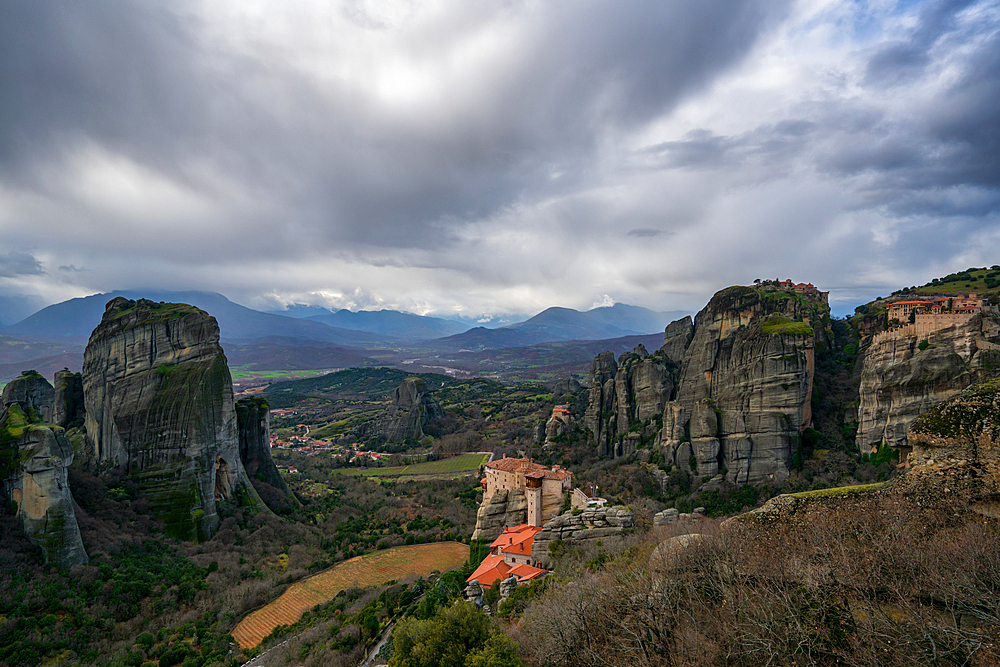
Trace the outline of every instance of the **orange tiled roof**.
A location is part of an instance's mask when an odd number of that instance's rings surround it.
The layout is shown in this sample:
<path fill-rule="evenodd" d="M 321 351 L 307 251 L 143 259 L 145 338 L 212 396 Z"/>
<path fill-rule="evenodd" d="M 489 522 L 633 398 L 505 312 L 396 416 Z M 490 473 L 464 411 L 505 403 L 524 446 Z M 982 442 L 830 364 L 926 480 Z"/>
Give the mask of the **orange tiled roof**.
<path fill-rule="evenodd" d="M 521 524 L 517 526 L 507 528 L 490 546 L 491 549 L 499 548 L 500 553 L 509 553 L 521 555 L 530 555 L 534 536 L 543 529 L 537 526 L 531 526 L 527 524 Z"/>
<path fill-rule="evenodd" d="M 511 568 L 503 559 L 501 554 L 487 556 L 480 565 L 466 580 L 468 582 L 474 579 L 478 580 L 481 585 L 488 588 L 496 581 L 506 577 Z"/>
<path fill-rule="evenodd" d="M 486 463 L 485 468 L 507 472 L 522 472 L 526 473 L 540 472 L 544 473 L 544 478 L 561 480 L 573 476 L 570 472 L 562 469 L 558 470 L 550 470 L 544 466 L 533 462 L 527 458 L 503 458 Z"/>
<path fill-rule="evenodd" d="M 511 568 L 507 574 L 509 575 L 507 576 L 514 575 L 518 577 L 519 583 L 532 580 L 546 573 L 548 571 L 526 564 L 521 564 Z"/>

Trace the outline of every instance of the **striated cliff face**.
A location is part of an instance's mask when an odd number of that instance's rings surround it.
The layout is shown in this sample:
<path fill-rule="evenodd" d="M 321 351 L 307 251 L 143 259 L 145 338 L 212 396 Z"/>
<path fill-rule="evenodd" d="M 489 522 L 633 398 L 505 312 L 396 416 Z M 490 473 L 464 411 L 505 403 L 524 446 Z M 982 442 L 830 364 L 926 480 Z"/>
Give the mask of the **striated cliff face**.
<path fill-rule="evenodd" d="M 52 387 L 39 376 L 22 376 L 10 384 L 16 387 L 4 393 L 4 408 L 0 413 L 0 478 L 6 499 L 16 504 L 16 513 L 28 537 L 44 551 L 46 561 L 63 568 L 89 561 L 82 543 L 66 472 L 73 461 L 73 451 L 61 428 L 44 422 L 39 415 L 37 396 L 50 394 Z M 41 391 L 41 382 L 48 386 L 48 391 Z"/>
<path fill-rule="evenodd" d="M 624 355 L 615 366 L 612 353 L 604 353 L 594 360 L 591 375 L 591 401 L 586 421 L 603 453 L 627 454 L 650 434 L 650 424 L 666 461 L 702 476 L 725 473 L 728 480 L 737 483 L 781 482 L 787 475 L 799 434 L 810 425 L 816 342 L 829 343 L 829 308 L 822 298 L 765 288 L 733 287 L 718 292 L 692 322 L 689 317 L 673 323 L 666 328 L 663 348 L 646 359 L 640 354 Z"/>
<path fill-rule="evenodd" d="M 245 397 L 236 402 L 236 407 L 240 458 L 249 477 L 258 479 L 292 497 L 288 488 L 277 469 L 270 452 L 269 407 L 267 400 L 261 397 Z"/>
<path fill-rule="evenodd" d="M 231 381 L 215 319 L 197 308 L 182 304 L 155 303 L 147 300 L 132 301 L 119 297 L 109 302 L 100 325 L 94 330 L 85 351 L 83 373 L 87 435 L 100 468 L 121 467 L 132 475 L 171 535 L 188 540 L 208 539 L 219 524 L 217 501 L 228 501 L 262 510 L 263 504 L 247 478 L 240 456 Z"/>
<path fill-rule="evenodd" d="M 365 429 L 365 435 L 380 435 L 390 442 L 401 442 L 405 440 L 419 440 L 424 437 L 423 426 L 431 419 L 439 418 L 444 415 L 437 403 L 431 396 L 425 383 L 421 378 L 405 378 L 400 386 L 395 390 L 392 402 L 385 412 Z"/>
<path fill-rule="evenodd" d="M 34 419 L 46 422 L 52 422 L 52 412 L 55 395 L 53 386 L 43 377 L 34 371 L 27 371 L 4 386 L 2 394 L 3 410 L 15 404 L 19 405 L 22 410 Z"/>
<path fill-rule="evenodd" d="M 673 393 L 676 364 L 660 352 L 650 355 L 640 344 L 632 352 L 623 354 L 616 364 L 613 353 L 605 351 L 596 357 L 591 367 L 589 404 L 584 417 L 584 424 L 594 435 L 601 455 L 623 456 L 634 452 L 644 433 L 654 433 L 666 405 Z"/>
<path fill-rule="evenodd" d="M 917 416 L 968 387 L 1000 376 L 1000 320 L 994 315 L 978 315 L 965 324 L 953 326 L 930 333 L 924 343 L 915 336 L 896 337 L 885 334 L 878 335 L 864 352 L 859 398 L 857 443 L 862 452 L 873 451 L 882 443 L 902 449 L 909 446 L 907 429 Z"/>
<path fill-rule="evenodd" d="M 52 417 L 52 422 L 64 428 L 83 425 L 85 414 L 82 377 L 81 373 L 74 373 L 65 369 L 55 373 L 54 382 L 54 399 Z"/>

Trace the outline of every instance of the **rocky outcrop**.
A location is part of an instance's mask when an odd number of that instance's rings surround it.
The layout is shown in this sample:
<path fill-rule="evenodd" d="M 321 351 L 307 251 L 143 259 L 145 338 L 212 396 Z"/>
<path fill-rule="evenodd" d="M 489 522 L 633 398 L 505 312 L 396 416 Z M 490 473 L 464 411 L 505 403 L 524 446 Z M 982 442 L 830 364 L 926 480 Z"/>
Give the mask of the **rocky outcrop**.
<path fill-rule="evenodd" d="M 384 414 L 379 417 L 365 428 L 363 435 L 367 437 L 378 436 L 384 437 L 387 442 L 402 442 L 408 440 L 418 441 L 424 437 L 423 427 L 429 420 L 443 417 L 443 412 L 431 395 L 424 380 L 414 377 L 404 379 L 395 391 L 391 403 Z"/>
<path fill-rule="evenodd" d="M 677 408 L 670 406 L 671 416 L 687 418 L 691 446 L 699 474 L 715 474 L 726 468 L 728 481 L 740 483 L 780 482 L 787 476 L 792 454 L 800 432 L 810 425 L 815 340 L 828 341 L 829 309 L 821 299 L 788 292 L 746 287 L 734 287 L 718 292 L 696 318 L 693 336 L 684 356 L 676 398 Z M 679 465 L 687 463 L 676 455 L 680 452 L 676 423 L 660 435 L 666 456 Z"/>
<path fill-rule="evenodd" d="M 54 400 L 54 390 L 52 385 L 43 377 L 35 371 L 27 371 L 4 386 L 2 394 L 3 408 L 5 409 L 14 404 L 19 405 L 24 412 L 32 418 L 49 423 L 52 423 L 52 411 Z"/>
<path fill-rule="evenodd" d="M 259 397 L 245 397 L 236 402 L 236 410 L 240 458 L 248 476 L 258 479 L 290 495 L 288 487 L 278 471 L 271 455 L 269 424 L 269 405 L 266 399 Z"/>
<path fill-rule="evenodd" d="M 732 287 L 717 293 L 691 323 L 690 317 L 671 323 L 665 330 L 664 347 L 647 357 L 641 349 L 622 356 L 616 365 L 610 351 L 597 356 L 591 368 L 590 401 L 585 420 L 602 455 L 629 455 L 635 446 L 656 445 L 668 463 L 704 476 L 725 475 L 725 480 L 736 484 L 779 483 L 786 478 L 800 433 L 810 425 L 815 343 L 830 344 L 829 309 L 822 294 L 801 294 L 762 285 L 758 287 Z"/>
<path fill-rule="evenodd" d="M 553 387 L 553 398 L 557 401 L 563 397 L 577 394 L 583 389 L 582 385 L 574 378 L 570 377 L 560 381 Z"/>
<path fill-rule="evenodd" d="M 6 500 L 13 501 L 17 516 L 30 540 L 41 548 L 47 561 L 63 568 L 88 562 L 75 515 L 74 504 L 66 474 L 73 461 L 73 451 L 61 428 L 43 422 L 38 415 L 39 378 L 22 376 L 26 381 L 18 384 L 20 388 L 4 393 L 5 407 L 0 413 L 0 475 Z"/>
<path fill-rule="evenodd" d="M 914 336 L 896 336 L 887 332 L 876 336 L 864 353 L 859 399 L 857 443 L 862 452 L 874 451 L 883 443 L 896 448 L 908 448 L 907 428 L 918 416 L 967 387 L 1000 376 L 1000 320 L 994 315 L 978 315 L 965 323 L 931 332 L 924 341 Z"/>
<path fill-rule="evenodd" d="M 694 333 L 694 325 L 691 317 L 687 316 L 670 324 L 665 328 L 664 344 L 661 350 L 668 358 L 679 365 L 683 360 L 685 352 L 690 343 Z"/>
<path fill-rule="evenodd" d="M 266 509 L 248 479 L 241 461 L 231 379 L 215 319 L 199 309 L 183 304 L 156 303 L 143 299 L 133 301 L 118 297 L 109 302 L 100 325 L 94 330 L 85 352 L 83 371 L 87 435 L 100 469 L 121 468 L 136 479 L 138 486 L 171 536 L 189 540 L 208 539 L 220 523 L 218 503 L 227 501 L 258 510 Z"/>
<path fill-rule="evenodd" d="M 477 512 L 476 527 L 471 539 L 485 539 L 491 542 L 497 538 L 503 531 L 507 527 L 519 525 L 527 522 L 527 500 L 524 488 L 517 488 L 508 490 L 498 490 L 489 497 L 484 499 Z"/>
<path fill-rule="evenodd" d="M 578 513 L 574 511 L 561 514 L 547 521 L 540 532 L 535 536 L 532 545 L 532 561 L 539 567 L 547 569 L 551 567 L 550 547 L 557 539 L 569 545 L 593 544 L 600 540 L 621 536 L 634 525 L 633 513 L 624 507 L 601 507 L 592 509 L 586 509 Z"/>
<path fill-rule="evenodd" d="M 64 369 L 55 373 L 54 382 L 54 398 L 52 422 L 64 428 L 82 427 L 85 419 L 85 406 L 83 388 L 82 374 Z"/>
<path fill-rule="evenodd" d="M 908 429 L 908 442 L 912 449 L 908 456 L 909 469 L 906 474 L 893 480 L 892 488 L 914 498 L 920 504 L 946 499 L 960 498 L 968 502 L 973 510 L 994 518 L 1000 518 L 1000 413 L 1000 380 L 994 380 L 968 388 L 914 419 Z"/>
<path fill-rule="evenodd" d="M 650 356 L 640 344 L 631 352 L 623 354 L 616 363 L 612 352 L 601 353 L 593 362 L 590 377 L 590 395 L 584 423 L 594 436 L 601 455 L 624 456 L 635 452 L 636 446 L 641 443 L 644 435 L 656 433 L 663 411 L 673 392 L 676 365 L 660 352 Z"/>

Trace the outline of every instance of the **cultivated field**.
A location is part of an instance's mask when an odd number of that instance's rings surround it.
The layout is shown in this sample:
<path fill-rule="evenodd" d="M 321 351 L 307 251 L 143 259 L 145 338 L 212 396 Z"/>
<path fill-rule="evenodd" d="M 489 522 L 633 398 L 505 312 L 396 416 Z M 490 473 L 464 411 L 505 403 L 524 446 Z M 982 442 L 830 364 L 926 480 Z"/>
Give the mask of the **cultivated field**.
<path fill-rule="evenodd" d="M 335 473 L 359 476 L 385 478 L 449 477 L 453 478 L 476 473 L 489 457 L 489 453 L 469 453 L 442 460 L 427 462 L 406 466 L 401 466 L 377 468 L 343 468 L 333 469 Z"/>
<path fill-rule="evenodd" d="M 246 648 L 256 646 L 279 625 L 286 625 L 296 622 L 304 612 L 317 605 L 331 600 L 342 590 L 350 587 L 378 585 L 390 580 L 399 580 L 411 575 L 426 576 L 435 571 L 444 571 L 460 566 L 469 556 L 469 546 L 455 542 L 445 542 L 398 547 L 353 558 L 294 584 L 276 600 L 250 614 L 239 623 L 232 634 L 241 647 Z"/>

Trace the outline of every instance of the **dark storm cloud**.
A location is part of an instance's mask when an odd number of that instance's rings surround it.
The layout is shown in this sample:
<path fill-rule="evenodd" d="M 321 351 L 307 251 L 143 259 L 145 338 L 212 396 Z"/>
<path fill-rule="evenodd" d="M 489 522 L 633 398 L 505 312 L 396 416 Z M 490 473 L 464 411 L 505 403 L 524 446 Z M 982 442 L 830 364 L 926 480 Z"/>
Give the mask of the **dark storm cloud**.
<path fill-rule="evenodd" d="M 11 252 L 6 254 L 0 254 L 0 277 L 11 277 L 33 275 L 43 275 L 45 273 L 41 264 L 35 257 L 30 254 L 18 252 Z"/>
<path fill-rule="evenodd" d="M 783 3 L 711 1 L 698 3 L 637 2 L 624 5 L 591 1 L 531 8 L 516 3 L 491 9 L 500 19 L 508 12 L 526 14 L 520 41 L 479 98 L 450 110 L 450 122 L 420 117 L 421 110 L 401 119 L 360 92 L 329 81 L 317 82 L 281 62 L 228 51 L 207 39 L 192 5 L 131 2 L 44 3 L 23 1 L 4 3 L 0 17 L 0 167 L 8 180 L 43 189 L 53 185 L 43 178 L 31 181 L 40 163 L 75 141 L 90 140 L 200 190 L 206 188 L 183 165 L 201 158 L 292 215 L 306 234 L 327 244 L 360 243 L 402 247 L 448 244 L 448 229 L 491 214 L 520 197 L 580 183 L 587 175 L 580 172 L 605 132 L 630 128 L 662 113 L 743 55 Z M 253 243 L 258 234 L 248 234 L 244 249 L 266 254 L 299 252 L 295 244 Z M 245 220 L 241 224 L 263 232 L 269 222 Z M 553 169 L 565 173 L 558 185 L 550 183 Z"/>

